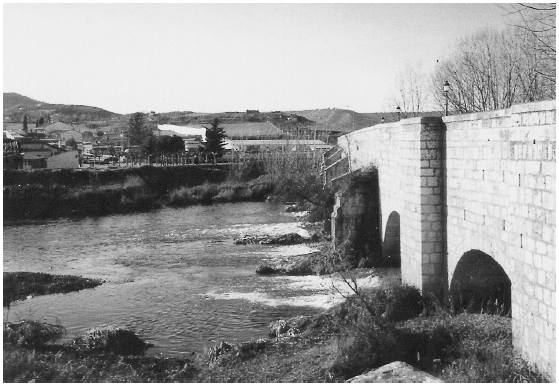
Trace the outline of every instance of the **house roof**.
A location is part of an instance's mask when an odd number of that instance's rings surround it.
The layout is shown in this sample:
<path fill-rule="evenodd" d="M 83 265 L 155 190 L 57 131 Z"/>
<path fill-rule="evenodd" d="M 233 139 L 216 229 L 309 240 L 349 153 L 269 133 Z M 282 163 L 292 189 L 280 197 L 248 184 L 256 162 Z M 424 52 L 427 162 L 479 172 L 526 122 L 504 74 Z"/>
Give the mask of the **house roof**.
<path fill-rule="evenodd" d="M 70 125 L 62 122 L 56 122 L 43 127 L 45 128 L 44 129 L 47 134 L 52 132 L 55 131 L 64 131 L 73 130 L 73 126 Z"/>
<path fill-rule="evenodd" d="M 23 155 L 23 159 L 31 159 L 46 158 L 50 157 L 52 153 L 48 150 L 43 150 L 45 151 L 36 151 L 24 152 Z"/>
<path fill-rule="evenodd" d="M 306 145 L 310 146 L 312 145 L 319 146 L 323 146 L 321 145 L 332 147 L 321 140 L 307 140 L 285 139 L 268 139 L 246 140 L 236 140 L 234 139 L 230 141 L 232 144 L 240 146 L 259 145 L 277 146 L 290 145 Z"/>
<path fill-rule="evenodd" d="M 175 135 L 185 138 L 183 137 L 201 136 L 205 139 L 205 133 L 206 129 L 204 128 L 189 127 L 172 125 L 168 124 L 163 125 L 158 125 L 159 133 L 161 135 Z"/>
<path fill-rule="evenodd" d="M 277 127 L 269 122 L 245 122 L 247 123 L 225 124 L 220 124 L 219 126 L 224 128 L 227 136 L 232 139 L 237 138 L 262 137 L 276 137 L 280 135 L 285 134 Z M 210 127 L 207 124 L 206 127 Z"/>

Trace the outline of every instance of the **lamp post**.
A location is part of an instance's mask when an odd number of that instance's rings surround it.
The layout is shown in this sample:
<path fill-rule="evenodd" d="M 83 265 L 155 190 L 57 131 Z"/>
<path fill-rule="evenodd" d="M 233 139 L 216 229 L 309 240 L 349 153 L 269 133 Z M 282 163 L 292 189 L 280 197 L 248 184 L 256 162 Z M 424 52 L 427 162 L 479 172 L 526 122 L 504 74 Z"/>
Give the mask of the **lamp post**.
<path fill-rule="evenodd" d="M 396 109 L 398 116 L 398 121 L 400 121 L 400 118 L 401 110 L 400 106 L 397 106 Z"/>
<path fill-rule="evenodd" d="M 450 85 L 448 81 L 445 81 L 443 88 L 445 95 L 445 116 L 448 116 L 448 93 L 450 89 Z"/>

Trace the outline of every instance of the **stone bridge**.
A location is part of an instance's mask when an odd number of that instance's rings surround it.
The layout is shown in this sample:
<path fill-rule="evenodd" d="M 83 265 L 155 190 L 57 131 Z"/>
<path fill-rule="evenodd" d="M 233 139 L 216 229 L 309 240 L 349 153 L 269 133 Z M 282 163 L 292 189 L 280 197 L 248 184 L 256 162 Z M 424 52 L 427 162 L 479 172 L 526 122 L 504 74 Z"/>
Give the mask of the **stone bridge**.
<path fill-rule="evenodd" d="M 555 245 L 556 101 L 544 101 L 513 106 L 509 109 L 453 116 L 412 118 L 362 129 L 339 138 L 337 147 L 325 156 L 325 177 L 328 183 L 335 184 L 353 171 L 371 168 L 378 177 L 377 207 L 378 238 L 383 257 L 400 261 L 403 282 L 416 286 L 425 294 L 430 292 L 441 295 L 464 289 L 473 282 L 480 291 L 496 291 L 501 300 L 500 306 L 511 311 L 514 345 L 521 355 L 555 380 L 556 249 Z M 360 212 L 363 199 L 343 200 L 339 197 L 333 215 L 333 234 L 338 242 L 345 237 L 343 223 Z"/>

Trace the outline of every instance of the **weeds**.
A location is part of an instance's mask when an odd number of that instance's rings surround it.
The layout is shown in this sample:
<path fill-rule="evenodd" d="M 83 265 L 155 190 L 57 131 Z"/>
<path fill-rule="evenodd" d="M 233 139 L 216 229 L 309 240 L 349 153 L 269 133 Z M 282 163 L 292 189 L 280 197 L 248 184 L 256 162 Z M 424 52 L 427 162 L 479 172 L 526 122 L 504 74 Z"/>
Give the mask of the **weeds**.
<path fill-rule="evenodd" d="M 272 192 L 273 188 L 272 183 L 261 181 L 246 183 L 232 183 L 232 182 L 221 184 L 206 184 L 190 188 L 185 187 L 172 191 L 167 198 L 166 204 L 170 206 L 176 207 L 199 204 L 209 205 L 215 203 L 249 201 L 262 201 Z"/>
<path fill-rule="evenodd" d="M 123 356 L 108 354 L 95 354 L 83 355 L 73 351 L 57 349 L 53 351 L 38 350 L 30 351 L 26 349 L 15 348 L 5 349 L 3 357 L 3 382 L 35 382 L 39 383 L 80 382 L 94 383 L 105 382 L 130 382 L 134 383 L 157 382 L 191 382 L 198 371 L 193 365 L 191 361 L 185 358 L 166 358 L 131 356 Z"/>
<path fill-rule="evenodd" d="M 360 291 L 335 310 L 334 319 L 340 326 L 340 333 L 338 337 L 338 356 L 331 370 L 335 376 L 345 379 L 396 360 L 403 361 L 450 382 L 547 382 L 546 378 L 513 352 L 511 319 L 497 315 L 460 313 L 455 315 L 448 309 L 422 300 L 418 292 L 410 286 L 391 285 L 369 291 Z M 424 312 L 424 304 L 429 304 L 429 312 Z"/>
<path fill-rule="evenodd" d="M 432 316 L 410 320 L 399 326 L 403 333 L 423 336 L 432 335 L 430 344 L 422 344 L 420 367 L 447 381 L 454 382 L 547 382 L 546 377 L 531 368 L 527 362 L 521 359 L 515 354 L 512 344 L 512 331 L 510 318 L 484 314 L 459 314 L 453 316 L 447 313 L 439 313 Z M 439 366 L 433 365 L 440 362 Z"/>
<path fill-rule="evenodd" d="M 18 323 L 12 323 L 8 322 L 4 323 L 4 330 L 3 332 L 4 344 L 10 344 L 14 346 L 19 346 L 36 348 L 40 347 L 49 342 L 53 342 L 66 334 L 66 329 L 62 326 L 60 324 L 48 323 L 44 321 L 24 320 Z"/>

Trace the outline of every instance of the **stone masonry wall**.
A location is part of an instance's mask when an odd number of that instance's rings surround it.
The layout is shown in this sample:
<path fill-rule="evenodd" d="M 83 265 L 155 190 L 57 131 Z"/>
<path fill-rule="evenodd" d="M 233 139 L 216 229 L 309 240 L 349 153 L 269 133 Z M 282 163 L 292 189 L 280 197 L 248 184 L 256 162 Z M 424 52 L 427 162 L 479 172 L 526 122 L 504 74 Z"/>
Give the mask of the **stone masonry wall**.
<path fill-rule="evenodd" d="M 490 256 L 501 265 L 511 281 L 513 341 L 520 353 L 555 381 L 556 361 L 555 341 L 556 283 L 555 215 L 556 185 L 555 179 L 556 157 L 556 111 L 555 100 L 514 106 L 509 109 L 441 118 L 413 118 L 363 129 L 339 138 L 338 144 L 347 158 L 350 172 L 371 166 L 378 168 L 383 240 L 386 234 L 387 219 L 396 211 L 400 217 L 402 280 L 426 292 L 437 292 L 451 283 L 456 266 L 464 254 L 473 250 L 479 250 Z"/>
<path fill-rule="evenodd" d="M 377 168 L 379 176 L 380 198 L 380 213 L 382 221 L 381 238 L 386 242 L 386 229 L 388 219 L 393 212 L 398 213 L 400 220 L 400 242 L 402 277 L 405 282 L 421 289 L 430 291 L 433 289 L 423 287 L 430 284 L 433 280 L 427 280 L 419 273 L 424 271 L 423 262 L 421 258 L 422 250 L 426 245 L 422 231 L 422 216 L 423 202 L 421 198 L 421 191 L 422 183 L 426 183 L 426 177 L 422 176 L 421 161 L 422 118 L 414 118 L 403 121 L 375 126 L 357 131 L 342 137 L 338 141 L 338 145 L 343 149 L 349 160 L 350 171 L 354 171 L 371 166 Z M 426 272 L 435 272 L 429 268 Z"/>
<path fill-rule="evenodd" d="M 555 315 L 556 311 L 555 284 L 556 267 L 555 228 L 556 109 L 554 101 L 516 105 L 510 109 L 446 117 L 446 173 L 448 216 L 447 220 L 448 266 L 449 283 L 461 256 L 472 249 L 479 250 L 493 257 L 503 268 L 511 281 L 514 344 L 524 356 L 548 374 L 555 374 Z"/>

